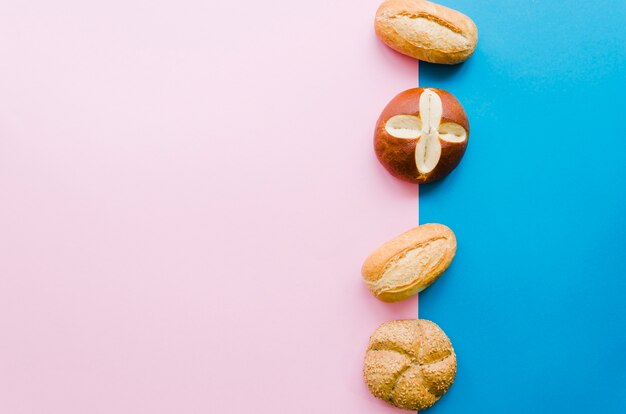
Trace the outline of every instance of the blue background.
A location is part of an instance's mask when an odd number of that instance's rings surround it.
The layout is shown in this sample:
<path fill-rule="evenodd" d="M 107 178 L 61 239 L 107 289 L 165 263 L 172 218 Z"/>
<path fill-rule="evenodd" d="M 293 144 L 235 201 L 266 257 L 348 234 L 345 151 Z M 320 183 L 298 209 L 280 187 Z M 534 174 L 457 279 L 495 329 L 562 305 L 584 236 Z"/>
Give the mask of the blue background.
<path fill-rule="evenodd" d="M 471 15 L 480 30 L 477 52 L 464 64 L 451 67 L 420 63 L 420 85 L 445 88 L 457 96 L 467 110 L 471 127 L 468 150 L 460 166 L 442 182 L 420 187 L 420 222 L 440 222 L 451 226 L 458 238 L 458 253 L 448 273 L 420 295 L 420 317 L 435 321 L 450 335 L 459 359 L 458 378 L 450 391 L 429 413 L 586 413 L 626 413 L 626 124 L 626 72 L 626 4 L 625 0 L 588 2 L 572 1 L 494 1 L 456 0 L 443 3 Z"/>

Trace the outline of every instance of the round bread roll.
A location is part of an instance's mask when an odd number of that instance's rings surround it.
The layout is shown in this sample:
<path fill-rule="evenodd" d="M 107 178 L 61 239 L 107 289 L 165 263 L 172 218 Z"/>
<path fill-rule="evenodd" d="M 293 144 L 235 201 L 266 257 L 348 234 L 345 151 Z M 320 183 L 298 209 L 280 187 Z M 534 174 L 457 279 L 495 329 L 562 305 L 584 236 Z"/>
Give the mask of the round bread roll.
<path fill-rule="evenodd" d="M 375 152 L 379 161 L 394 177 L 413 183 L 427 183 L 441 179 L 450 173 L 460 162 L 465 152 L 469 136 L 469 124 L 467 116 L 459 101 L 447 91 L 433 88 L 415 88 L 404 91 L 393 98 L 384 109 L 379 118 L 375 128 L 374 139 Z"/>
<path fill-rule="evenodd" d="M 397 302 L 408 298 L 423 290 L 435 281 L 450 265 L 455 254 L 457 245 L 454 233 L 445 225 L 432 223 L 419 226 L 408 231 L 387 242 L 370 254 L 363 264 L 362 269 L 362 276 L 370 291 L 379 299 L 386 302 Z"/>
<path fill-rule="evenodd" d="M 386 322 L 379 326 L 370 338 L 364 362 L 364 376 L 366 384 L 373 395 L 396 407 L 413 411 L 425 409 L 431 406 L 445 394 L 455 380 L 457 365 L 455 353 L 449 339 L 439 326 L 428 320 L 416 319 L 414 320 L 401 320 Z"/>

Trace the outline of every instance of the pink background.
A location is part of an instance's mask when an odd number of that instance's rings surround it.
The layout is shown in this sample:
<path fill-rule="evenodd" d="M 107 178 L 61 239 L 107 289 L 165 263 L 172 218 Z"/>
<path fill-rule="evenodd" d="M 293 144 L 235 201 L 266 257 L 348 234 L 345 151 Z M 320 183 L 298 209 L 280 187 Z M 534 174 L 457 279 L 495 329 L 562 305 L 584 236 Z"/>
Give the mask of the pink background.
<path fill-rule="evenodd" d="M 375 40 L 372 21 L 379 0 L 299 2 L 280 0 L 238 2 L 117 0 L 104 2 L 26 0 L 0 3 L 0 377 L 0 414 L 171 413 L 379 413 L 396 411 L 370 397 L 361 379 L 361 362 L 369 334 L 382 321 L 416 316 L 416 300 L 390 306 L 374 299 L 360 282 L 360 263 L 374 247 L 417 223 L 417 188 L 392 179 L 376 162 L 371 145 L 372 128 L 381 109 L 394 94 L 417 84 L 417 63 L 392 52 Z"/>

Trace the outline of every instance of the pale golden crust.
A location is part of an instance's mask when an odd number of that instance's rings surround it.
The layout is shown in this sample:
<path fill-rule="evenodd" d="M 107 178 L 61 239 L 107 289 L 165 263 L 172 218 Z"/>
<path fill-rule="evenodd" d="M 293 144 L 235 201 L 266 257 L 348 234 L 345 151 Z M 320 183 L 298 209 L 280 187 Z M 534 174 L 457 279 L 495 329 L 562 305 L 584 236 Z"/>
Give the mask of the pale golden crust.
<path fill-rule="evenodd" d="M 370 254 L 363 264 L 362 269 L 362 276 L 370 291 L 379 299 L 388 302 L 393 302 L 403 300 L 424 289 L 431 284 L 445 271 L 452 261 L 456 251 L 456 239 L 451 229 L 444 225 L 432 223 L 416 227 L 402 234 L 387 242 Z M 411 271 L 415 268 L 415 274 Z"/>
<path fill-rule="evenodd" d="M 430 321 L 417 319 L 392 321 L 384 323 L 372 334 L 366 353 L 364 365 L 364 379 L 371 393 L 375 396 L 397 407 L 409 410 L 420 410 L 432 406 L 450 387 L 454 381 L 457 367 L 455 353 L 448 337 L 436 324 Z"/>
<path fill-rule="evenodd" d="M 448 175 L 460 162 L 465 152 L 469 140 L 470 128 L 467 116 L 460 102 L 450 93 L 441 89 L 431 88 L 412 88 L 397 94 L 384 108 L 376 124 L 374 135 L 374 148 L 378 159 L 388 172 L 398 178 L 409 182 L 423 184 L 439 180 Z M 448 142 L 441 140 L 442 150 L 439 162 L 433 170 L 424 174 L 418 171 L 415 161 L 415 151 L 418 139 L 400 139 L 389 134 L 385 127 L 388 120 L 397 115 L 419 115 L 419 99 L 425 89 L 429 89 L 437 93 L 442 101 L 442 122 L 453 122 L 463 127 L 467 133 L 467 138 L 462 142 Z"/>
<path fill-rule="evenodd" d="M 379 38 L 391 48 L 403 54 L 428 62 L 447 64 L 459 63 L 467 59 L 475 50 L 478 38 L 478 32 L 475 24 L 469 17 L 455 10 L 424 0 L 388 0 L 383 2 L 377 11 L 375 21 L 375 30 Z"/>

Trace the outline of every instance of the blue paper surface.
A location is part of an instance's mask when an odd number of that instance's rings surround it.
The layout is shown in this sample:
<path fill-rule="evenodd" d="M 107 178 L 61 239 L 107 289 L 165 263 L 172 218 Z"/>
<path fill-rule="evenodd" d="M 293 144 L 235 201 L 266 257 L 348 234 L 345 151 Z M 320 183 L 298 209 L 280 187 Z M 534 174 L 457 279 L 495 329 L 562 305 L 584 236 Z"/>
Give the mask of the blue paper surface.
<path fill-rule="evenodd" d="M 437 282 L 420 294 L 420 317 L 435 321 L 449 334 L 458 355 L 458 377 L 450 392 L 428 413 L 626 413 L 626 127 L 622 124 L 626 119 L 626 1 L 616 0 L 590 2 L 566 1 L 485 1 L 455 0 L 442 3 L 470 15 L 479 27 L 479 45 L 468 62 L 453 67 L 420 63 L 420 86 L 442 87 L 456 95 L 467 111 L 471 129 L 468 149 L 459 167 L 445 181 L 420 187 L 420 223 L 441 222 L 451 227 L 458 237 L 458 253 L 451 267 Z"/>

